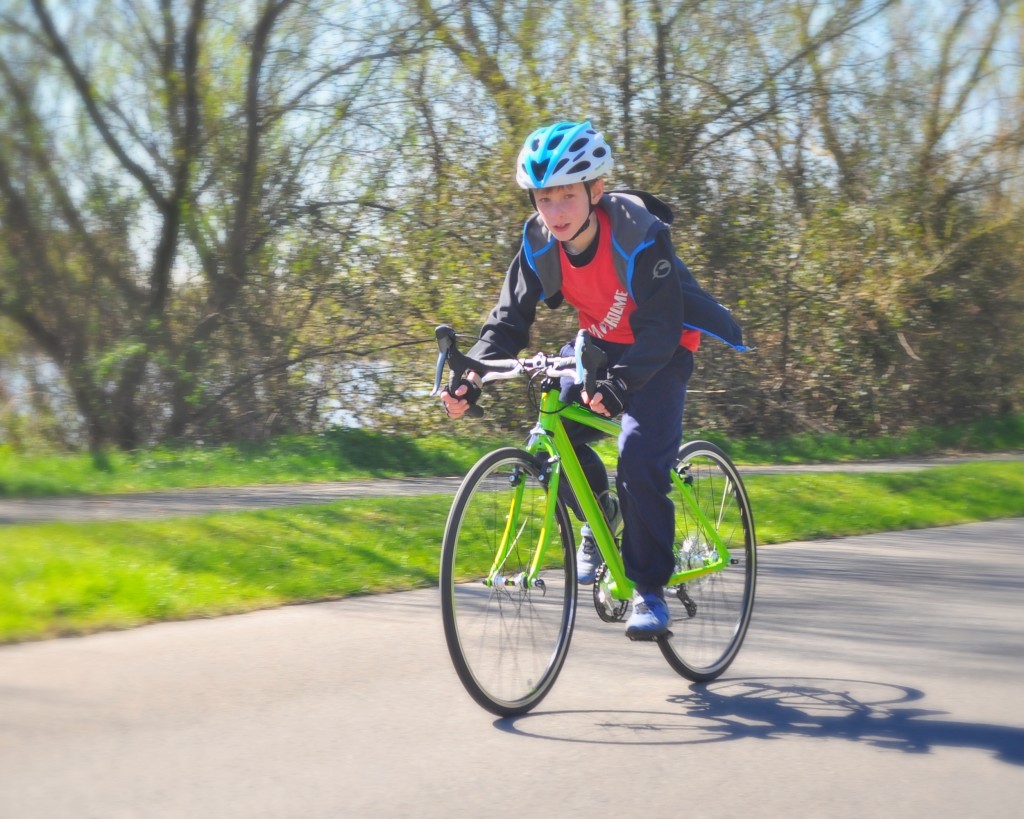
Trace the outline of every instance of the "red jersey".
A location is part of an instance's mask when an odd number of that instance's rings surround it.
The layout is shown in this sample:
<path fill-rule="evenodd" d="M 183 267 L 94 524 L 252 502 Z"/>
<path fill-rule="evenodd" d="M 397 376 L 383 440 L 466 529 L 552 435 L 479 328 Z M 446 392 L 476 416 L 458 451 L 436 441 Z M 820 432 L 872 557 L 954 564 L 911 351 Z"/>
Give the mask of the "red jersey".
<path fill-rule="evenodd" d="M 567 301 L 578 310 L 579 326 L 596 338 L 623 344 L 631 344 L 635 341 L 629 318 L 636 308 L 636 304 L 619 279 L 614 266 L 610 219 L 603 209 L 595 209 L 600 228 L 597 252 L 590 264 L 575 268 L 563 247 L 559 244 L 562 275 L 562 291 Z M 683 328 L 679 345 L 696 352 L 700 342 L 700 331 Z"/>

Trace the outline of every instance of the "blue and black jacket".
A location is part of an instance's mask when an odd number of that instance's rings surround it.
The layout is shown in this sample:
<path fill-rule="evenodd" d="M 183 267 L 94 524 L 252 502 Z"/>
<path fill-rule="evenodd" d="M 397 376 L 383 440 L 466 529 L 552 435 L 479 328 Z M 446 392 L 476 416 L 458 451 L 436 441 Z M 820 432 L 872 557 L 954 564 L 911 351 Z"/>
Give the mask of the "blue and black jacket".
<path fill-rule="evenodd" d="M 647 192 L 622 190 L 606 193 L 597 204 L 610 216 L 615 272 L 636 305 L 629 321 L 635 340 L 619 359 L 611 374 L 621 377 L 630 390 L 636 390 L 667 363 L 677 349 L 684 326 L 718 338 L 738 350 L 745 350 L 741 329 L 727 309 L 700 287 L 690 270 L 676 254 L 668 231 L 674 217 L 668 205 Z M 563 301 L 559 246 L 536 213 L 525 223 L 522 246 L 508 269 L 500 297 L 481 330 L 481 340 L 468 353 L 481 360 L 514 356 L 527 346 L 538 303 L 542 301 L 550 308 L 558 308 Z"/>

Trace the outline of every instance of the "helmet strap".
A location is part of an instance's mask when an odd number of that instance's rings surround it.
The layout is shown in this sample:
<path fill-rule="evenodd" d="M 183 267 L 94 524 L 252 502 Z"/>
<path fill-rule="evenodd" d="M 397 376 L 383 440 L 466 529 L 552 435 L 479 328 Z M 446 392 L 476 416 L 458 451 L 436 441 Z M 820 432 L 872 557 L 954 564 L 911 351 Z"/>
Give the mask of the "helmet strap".
<path fill-rule="evenodd" d="M 592 183 L 591 181 L 584 181 L 583 184 L 584 184 L 589 206 L 588 217 L 579 229 L 568 241 L 573 241 L 585 231 L 590 225 L 590 218 L 594 211 L 595 207 L 590 196 Z"/>
<path fill-rule="evenodd" d="M 588 214 L 588 217 L 578 231 L 571 237 L 566 241 L 570 242 L 574 240 L 584 232 L 590 225 L 590 214 Z M 593 211 L 593 206 L 591 206 L 591 214 Z"/>

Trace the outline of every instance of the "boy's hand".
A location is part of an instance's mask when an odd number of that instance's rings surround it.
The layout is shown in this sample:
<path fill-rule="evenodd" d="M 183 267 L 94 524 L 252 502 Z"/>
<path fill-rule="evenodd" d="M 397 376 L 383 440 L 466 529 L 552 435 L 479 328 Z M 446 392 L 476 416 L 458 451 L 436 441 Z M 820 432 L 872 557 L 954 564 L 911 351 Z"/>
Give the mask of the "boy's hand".
<path fill-rule="evenodd" d="M 481 394 L 481 385 L 480 378 L 475 372 L 467 372 L 456 388 L 454 395 L 449 392 L 448 388 L 443 389 L 441 393 L 442 405 L 450 418 L 460 419 L 479 398 Z"/>
<path fill-rule="evenodd" d="M 625 384 L 620 378 L 612 376 L 608 379 L 597 381 L 596 390 L 592 398 L 584 391 L 582 395 L 583 401 L 593 412 L 613 418 L 624 410 L 627 390 Z"/>

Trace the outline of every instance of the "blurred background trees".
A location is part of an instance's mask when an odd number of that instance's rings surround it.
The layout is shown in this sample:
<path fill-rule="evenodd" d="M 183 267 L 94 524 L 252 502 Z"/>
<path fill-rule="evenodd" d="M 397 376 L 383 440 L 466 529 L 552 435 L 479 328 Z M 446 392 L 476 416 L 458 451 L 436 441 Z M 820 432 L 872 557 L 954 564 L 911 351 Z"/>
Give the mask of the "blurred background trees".
<path fill-rule="evenodd" d="M 433 368 L 432 328 L 443 322 L 473 334 L 496 295 L 530 205 L 513 180 L 513 161 L 524 136 L 536 125 L 563 118 L 589 118 L 608 135 L 619 159 L 612 183 L 656 192 L 676 209 L 676 247 L 705 286 L 735 311 L 756 351 L 738 355 L 709 338 L 700 350 L 687 423 L 737 434 L 773 435 L 812 429 L 856 435 L 1021 411 L 1023 309 L 1024 1 L 964 0 L 938 5 L 920 0 L 719 0 L 575 2 L 398 0 L 376 5 L 328 0 L 121 0 L 117 2 L 32 0 L 0 15 L 0 442 L 131 448 L 167 441 L 252 439 L 346 423 L 407 432 L 445 423 L 426 394 Z M 555 345 L 574 331 L 570 310 L 542 311 L 532 346 Z M 521 392 L 491 403 L 486 425 L 514 429 L 522 423 Z"/>

